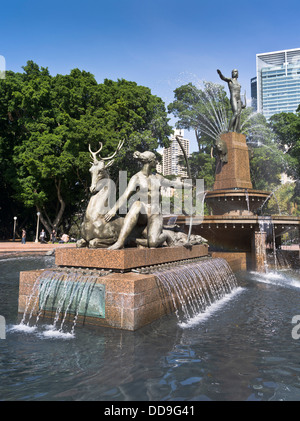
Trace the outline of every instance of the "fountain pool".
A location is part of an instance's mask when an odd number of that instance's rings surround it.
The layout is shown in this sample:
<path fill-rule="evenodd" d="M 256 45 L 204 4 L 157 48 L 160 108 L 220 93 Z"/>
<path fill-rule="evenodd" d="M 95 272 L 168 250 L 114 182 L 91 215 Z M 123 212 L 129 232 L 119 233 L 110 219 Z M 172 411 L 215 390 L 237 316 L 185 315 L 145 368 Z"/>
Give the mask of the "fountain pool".
<path fill-rule="evenodd" d="M 1 373 L 0 400 L 61 401 L 84 400 L 97 401 L 199 401 L 300 400 L 300 364 L 299 359 L 300 341 L 292 338 L 292 318 L 300 312 L 300 273 L 288 270 L 268 273 L 245 272 L 237 274 L 239 287 L 232 294 L 211 307 L 199 318 L 193 318 L 190 323 L 180 323 L 174 313 L 164 317 L 134 332 L 107 328 L 75 327 L 74 335 L 51 333 L 42 319 L 35 330 L 15 330 L 18 323 L 18 292 L 20 271 L 39 269 L 53 266 L 53 257 L 27 257 L 0 260 L 0 314 L 6 317 L 6 340 L 0 340 L 0 369 Z"/>

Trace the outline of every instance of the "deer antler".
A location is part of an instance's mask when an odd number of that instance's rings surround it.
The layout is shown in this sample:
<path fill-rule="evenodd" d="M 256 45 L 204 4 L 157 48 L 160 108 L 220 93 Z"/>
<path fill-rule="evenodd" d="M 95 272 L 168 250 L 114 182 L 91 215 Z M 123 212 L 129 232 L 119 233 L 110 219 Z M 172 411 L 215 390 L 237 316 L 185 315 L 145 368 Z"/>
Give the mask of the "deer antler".
<path fill-rule="evenodd" d="M 100 142 L 99 141 L 100 147 L 98 151 L 94 152 L 91 150 L 90 143 L 89 146 L 89 150 L 93 158 L 95 164 L 97 161 L 98 163 L 97 154 L 102 150 L 103 144 Z"/>
<path fill-rule="evenodd" d="M 102 160 L 108 160 L 113 158 L 122 147 L 124 143 L 124 139 L 122 140 L 120 140 L 118 146 L 116 150 L 110 157 L 102 158 Z"/>

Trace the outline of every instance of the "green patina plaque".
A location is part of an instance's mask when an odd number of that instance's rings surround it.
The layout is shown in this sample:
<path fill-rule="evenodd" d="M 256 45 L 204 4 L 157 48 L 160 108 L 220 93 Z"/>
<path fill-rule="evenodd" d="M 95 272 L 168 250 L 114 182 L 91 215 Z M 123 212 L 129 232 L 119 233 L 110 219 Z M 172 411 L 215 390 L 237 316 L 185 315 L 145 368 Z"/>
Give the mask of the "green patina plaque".
<path fill-rule="evenodd" d="M 40 280 L 39 295 L 39 306 L 41 310 L 64 313 L 66 312 L 91 317 L 105 318 L 105 285 L 95 283 L 86 281 L 85 282 L 64 280 L 54 280 L 50 278 Z"/>

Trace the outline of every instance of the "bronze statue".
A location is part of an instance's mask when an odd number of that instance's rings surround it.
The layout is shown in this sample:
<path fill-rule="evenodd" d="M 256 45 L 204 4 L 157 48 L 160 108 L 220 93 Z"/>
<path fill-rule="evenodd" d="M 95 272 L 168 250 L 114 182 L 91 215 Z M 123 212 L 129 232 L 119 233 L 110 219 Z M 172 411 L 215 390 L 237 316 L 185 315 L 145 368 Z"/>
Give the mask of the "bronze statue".
<path fill-rule="evenodd" d="M 163 230 L 163 217 L 161 211 L 161 196 L 160 192 L 162 186 L 182 187 L 184 184 L 178 181 L 172 182 L 157 174 L 152 174 L 152 170 L 156 167 L 156 157 L 154 153 L 147 151 L 142 153 L 138 152 L 134 152 L 134 158 L 141 162 L 143 165 L 142 169 L 130 179 L 128 186 L 123 194 L 109 212 L 105 216 L 105 220 L 108 222 L 115 216 L 119 208 L 122 206 L 138 191 L 138 199 L 133 202 L 124 220 L 124 223 L 120 232 L 119 237 L 116 243 L 109 247 L 110 250 L 120 249 L 124 247 L 126 239 L 130 236 L 134 228 L 139 225 L 147 227 L 143 234 L 145 238 L 136 238 L 136 243 L 141 246 L 158 247 L 166 241 L 169 246 L 173 244 L 172 236 L 168 232 Z"/>
<path fill-rule="evenodd" d="M 179 181 L 170 181 L 158 174 L 153 174 L 152 170 L 156 167 L 156 155 L 149 151 L 141 153 L 136 151 L 133 156 L 144 165 L 142 169 L 131 178 L 126 189 L 117 202 L 113 202 L 115 195 L 113 190 L 115 186 L 108 173 L 108 168 L 113 164 L 116 153 L 121 149 L 123 142 L 119 142 L 117 149 L 111 156 L 104 158 L 98 156 L 102 148 L 101 142 L 98 151 L 94 152 L 89 148 L 93 160 L 90 170 L 92 177 L 90 191 L 92 195 L 87 207 L 81 229 L 82 238 L 77 241 L 77 247 L 106 248 L 113 250 L 122 248 L 126 245 L 135 245 L 147 247 L 159 247 L 166 242 L 168 246 L 181 244 L 185 237 L 185 244 L 191 238 L 184 233 L 178 234 L 177 230 L 163 229 L 163 217 L 161 207 L 161 187 L 165 186 L 177 188 L 182 188 L 183 183 Z M 127 203 L 130 209 L 124 218 L 117 215 L 118 210 L 125 205 L 127 210 Z M 200 236 L 192 236 L 191 245 L 204 241 Z M 184 186 L 190 188 L 190 184 Z"/>
<path fill-rule="evenodd" d="M 115 156 L 122 146 L 124 142 L 120 141 L 116 150 L 111 156 L 98 159 L 97 156 L 102 149 L 102 145 L 101 141 L 99 151 L 93 152 L 89 145 L 89 149 L 92 159 L 92 165 L 90 169 L 92 179 L 90 189 L 92 195 L 86 210 L 83 222 L 81 228 L 81 232 L 82 238 L 77 241 L 77 247 L 84 247 L 88 246 L 94 248 L 96 247 L 103 248 L 107 247 L 112 244 L 117 240 L 124 218 L 116 218 L 108 223 L 107 222 L 104 217 L 110 204 L 111 190 L 113 185 L 108 173 L 108 168 L 113 164 Z"/>
<path fill-rule="evenodd" d="M 232 70 L 231 78 L 224 77 L 219 68 L 217 71 L 221 79 L 228 83 L 230 94 L 230 102 L 233 114 L 229 124 L 228 130 L 240 133 L 241 128 L 240 121 L 240 117 L 242 109 L 246 107 L 246 93 L 245 96 L 245 104 L 243 104 L 240 96 L 241 86 L 238 81 L 238 70 L 236 69 Z"/>

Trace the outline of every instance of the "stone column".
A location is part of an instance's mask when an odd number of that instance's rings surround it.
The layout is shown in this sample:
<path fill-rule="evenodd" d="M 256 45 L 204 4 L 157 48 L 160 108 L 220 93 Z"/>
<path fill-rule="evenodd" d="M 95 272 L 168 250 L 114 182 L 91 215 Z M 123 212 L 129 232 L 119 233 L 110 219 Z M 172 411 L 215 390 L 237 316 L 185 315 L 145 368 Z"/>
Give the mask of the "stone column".
<path fill-rule="evenodd" d="M 259 272 L 266 272 L 267 268 L 267 261 L 266 242 L 267 234 L 266 232 L 262 232 L 259 230 L 255 230 L 253 234 L 252 243 L 252 259 L 253 265 L 255 270 Z"/>
<path fill-rule="evenodd" d="M 240 188 L 245 189 L 252 189 L 252 185 L 250 177 L 249 154 L 245 136 L 244 134 L 232 132 L 220 134 L 220 141 L 226 143 L 228 154 L 228 162 L 218 165 L 213 190 Z"/>

